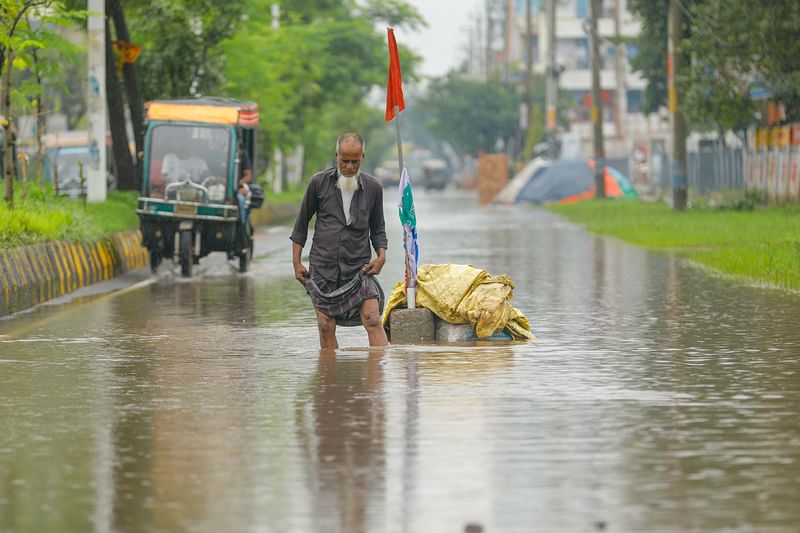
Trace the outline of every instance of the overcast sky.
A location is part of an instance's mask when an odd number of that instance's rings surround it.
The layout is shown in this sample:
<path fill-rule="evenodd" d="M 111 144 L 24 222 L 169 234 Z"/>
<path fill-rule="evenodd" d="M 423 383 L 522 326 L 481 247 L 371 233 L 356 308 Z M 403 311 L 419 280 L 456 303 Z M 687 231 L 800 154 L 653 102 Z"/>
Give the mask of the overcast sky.
<path fill-rule="evenodd" d="M 479 5 L 483 5 L 483 0 L 405 0 L 416 8 L 428 23 L 428 27 L 418 32 L 410 32 L 401 29 L 394 31 L 400 48 L 407 46 L 425 59 L 421 72 L 427 76 L 440 76 L 456 66 L 459 61 L 465 57 L 464 50 L 467 42 L 468 28 L 475 24 L 469 18 L 476 16 Z"/>

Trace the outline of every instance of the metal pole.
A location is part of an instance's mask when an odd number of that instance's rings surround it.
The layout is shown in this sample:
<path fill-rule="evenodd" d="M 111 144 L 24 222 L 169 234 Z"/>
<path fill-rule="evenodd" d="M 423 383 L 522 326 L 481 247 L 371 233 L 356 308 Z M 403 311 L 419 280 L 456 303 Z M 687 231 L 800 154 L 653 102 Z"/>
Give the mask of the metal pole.
<path fill-rule="evenodd" d="M 605 161 L 601 90 L 600 81 L 600 60 L 598 26 L 598 14 L 599 0 L 590 0 L 590 18 L 591 62 L 592 95 L 591 118 L 593 126 L 593 140 L 595 167 L 594 171 L 596 194 L 597 198 L 605 198 L 605 185 L 604 181 Z"/>
<path fill-rule="evenodd" d="M 401 136 L 400 131 L 399 120 L 400 112 L 399 107 L 396 103 L 394 106 L 395 120 L 396 132 L 397 146 L 399 166 L 399 169 L 402 174 L 403 164 L 403 156 Z"/>
<path fill-rule="evenodd" d="M 546 89 L 546 128 L 549 138 L 550 155 L 554 160 L 557 156 L 556 140 L 557 130 L 557 84 L 558 68 L 556 64 L 556 18 L 557 0 L 548 0 L 548 69 Z"/>
<path fill-rule="evenodd" d="M 512 46 L 514 27 L 513 23 L 514 15 L 514 0 L 507 0 L 504 11 L 505 16 L 504 23 L 504 83 L 508 84 L 510 81 L 510 59 L 512 52 Z"/>
<path fill-rule="evenodd" d="M 527 131 L 526 140 L 526 145 L 529 141 L 528 137 L 531 128 L 533 115 L 533 77 L 532 39 L 532 0 L 526 0 L 526 82 L 525 86 L 526 94 L 526 127 Z"/>
<path fill-rule="evenodd" d="M 486 45 L 484 62 L 485 66 L 484 72 L 485 80 L 488 81 L 490 73 L 490 67 L 493 63 L 492 52 L 493 29 L 492 10 L 492 5 L 491 0 L 486 0 Z"/>
<path fill-rule="evenodd" d="M 272 181 L 273 192 L 279 194 L 285 190 L 284 183 L 284 155 L 281 148 L 275 148 L 272 164 L 273 174 L 273 183 Z M 280 28 L 280 4 L 276 3 L 271 3 L 271 28 L 274 32 Z"/>
<path fill-rule="evenodd" d="M 672 168 L 673 210 L 682 211 L 686 209 L 688 197 L 688 186 L 686 160 L 686 140 L 687 132 L 684 116 L 679 106 L 680 104 L 674 79 L 681 74 L 683 69 L 683 61 L 678 49 L 682 35 L 682 12 L 678 0 L 670 0 L 668 22 L 668 59 L 667 63 L 668 85 L 668 104 L 672 125 Z"/>
<path fill-rule="evenodd" d="M 91 159 L 88 166 L 87 199 L 91 202 L 98 202 L 105 201 L 107 192 L 106 173 L 106 131 L 107 114 L 106 101 L 106 75 L 105 8 L 105 0 L 88 0 L 88 10 L 90 14 L 88 18 L 88 84 L 87 103 L 89 123 L 88 127 Z"/>
<path fill-rule="evenodd" d="M 403 156 L 402 143 L 399 122 L 400 112 L 399 107 L 396 103 L 394 107 L 397 147 L 399 167 L 399 171 L 401 175 L 404 167 Z M 407 302 L 407 306 L 410 310 L 415 308 L 415 287 L 408 286 L 406 292 Z M 410 279 L 410 272 L 408 252 L 406 250 L 404 259 L 405 271 L 405 275 L 406 279 Z M 406 241 L 407 234 L 406 236 L 405 225 L 404 228 L 404 244 Z"/>

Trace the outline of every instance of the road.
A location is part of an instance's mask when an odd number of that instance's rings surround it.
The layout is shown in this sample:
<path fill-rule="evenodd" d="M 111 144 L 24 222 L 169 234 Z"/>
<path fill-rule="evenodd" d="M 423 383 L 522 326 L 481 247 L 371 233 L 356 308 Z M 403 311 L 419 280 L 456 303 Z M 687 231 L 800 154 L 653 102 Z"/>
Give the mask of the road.
<path fill-rule="evenodd" d="M 474 195 L 454 191 L 438 194 L 416 191 L 422 263 L 467 263 L 510 276 L 516 285 L 513 303 L 531 319 L 534 343 L 393 346 L 370 351 L 363 329 L 343 330 L 337 355 L 320 355 L 311 304 L 292 274 L 288 227 L 260 231 L 253 271 L 241 276 L 222 258 L 205 258 L 191 281 L 180 279 L 168 268 L 121 291 L 70 298 L 0 322 L 0 531 L 133 531 L 420 532 L 463 531 L 467 524 L 480 524 L 486 532 L 573 531 L 795 531 L 800 520 L 800 356 L 800 295 L 746 286 L 715 277 L 670 254 L 656 254 L 588 233 L 542 209 L 518 206 L 478 208 Z M 386 292 L 403 275 L 395 192 L 387 191 L 386 217 L 390 241 L 389 260 L 380 280 Z"/>

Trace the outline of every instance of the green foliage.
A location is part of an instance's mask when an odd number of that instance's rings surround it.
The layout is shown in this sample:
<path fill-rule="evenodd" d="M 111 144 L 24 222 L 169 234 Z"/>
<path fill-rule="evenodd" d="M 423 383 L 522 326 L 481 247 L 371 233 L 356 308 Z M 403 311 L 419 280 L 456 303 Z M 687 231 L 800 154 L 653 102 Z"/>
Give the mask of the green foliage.
<path fill-rule="evenodd" d="M 457 152 L 464 154 L 476 154 L 480 151 L 493 152 L 498 139 L 505 141 L 517 135 L 518 122 L 519 96 L 511 90 L 504 87 L 496 81 L 482 81 L 465 78 L 455 72 L 431 82 L 427 94 L 418 104 L 422 112 L 429 117 L 428 126 L 433 134 L 449 142 Z"/>
<path fill-rule="evenodd" d="M 364 8 L 350 2 L 283 2 L 280 28 L 271 28 L 270 0 L 254 0 L 248 3 L 240 29 L 222 48 L 227 60 L 225 94 L 257 102 L 261 112 L 259 153 L 268 158 L 277 147 L 289 152 L 300 143 L 305 147 L 306 175 L 333 158 L 335 138 L 345 130 L 357 130 L 367 135 L 366 130 L 375 124 L 379 112 L 362 104 L 372 87 L 385 85 L 388 65 L 385 31 L 375 29 L 389 18 L 397 24 L 419 25 L 421 19 L 415 10 L 403 2 L 368 2 Z M 400 43 L 404 80 L 412 79 L 419 58 L 404 49 Z"/>
<path fill-rule="evenodd" d="M 756 106 L 749 95 L 754 84 L 762 84 L 774 93 L 775 98 L 785 103 L 789 120 L 800 120 L 800 41 L 796 38 L 800 25 L 800 4 L 795 0 L 683 0 L 684 16 L 684 36 L 679 51 L 687 61 L 686 75 L 676 80 L 683 110 L 692 128 L 696 130 L 723 129 L 741 130 L 754 125 L 757 119 Z M 666 104 L 666 73 L 668 0 L 629 0 L 629 8 L 642 20 L 642 33 L 633 41 L 639 50 L 631 62 L 632 67 L 648 80 L 643 110 L 651 113 Z"/>
<path fill-rule="evenodd" d="M 710 116 L 715 124 L 726 129 L 743 129 L 756 121 L 755 104 L 749 96 L 753 83 L 762 83 L 774 92 L 777 99 L 785 103 L 790 120 L 800 119 L 800 43 L 797 38 L 800 21 L 800 4 L 793 0 L 705 0 L 691 8 L 692 34 L 685 42 L 685 49 L 691 54 L 692 62 L 688 73 L 686 97 L 686 111 L 688 116 L 701 125 L 704 118 Z"/>
<path fill-rule="evenodd" d="M 775 286 L 800 289 L 800 206 L 780 207 L 758 210 L 731 210 L 693 209 L 683 213 L 676 213 L 664 204 L 647 204 L 632 200 L 614 201 L 593 200 L 567 205 L 553 205 L 551 210 L 587 227 L 591 231 L 616 237 L 647 248 L 676 251 L 695 261 L 724 273 Z"/>
<path fill-rule="evenodd" d="M 92 240 L 114 232 L 138 228 L 138 219 L 135 213 L 136 193 L 116 191 L 110 192 L 106 202 L 84 204 L 80 201 L 64 198 L 52 198 L 52 191 L 29 182 L 27 195 L 20 195 L 14 209 L 8 209 L 6 202 L 0 202 L 0 247 L 9 247 L 17 245 L 56 240 Z M 20 199 L 24 196 L 28 197 L 24 200 Z"/>
<path fill-rule="evenodd" d="M 374 21 L 380 21 L 384 22 L 390 26 L 400 26 L 412 30 L 416 30 L 422 27 L 427 27 L 427 24 L 414 7 L 401 0 L 367 0 L 364 10 L 364 15 L 366 19 Z"/>
<path fill-rule="evenodd" d="M 228 0 L 221 2 L 210 0 L 154 0 L 146 2 L 139 1 L 124 5 L 132 41 L 143 48 L 137 61 L 138 73 L 144 100 L 184 97 L 194 94 L 212 94 L 218 92 L 224 78 L 225 58 L 220 44 L 234 35 L 248 2 L 244 0 Z"/>
<path fill-rule="evenodd" d="M 545 127 L 546 105 L 545 97 L 546 91 L 546 78 L 545 74 L 533 73 L 533 106 L 531 124 L 527 132 L 521 156 L 522 160 L 530 160 L 535 154 L 536 145 L 545 141 Z M 566 128 L 570 122 L 568 115 L 575 106 L 575 102 L 569 91 L 560 89 L 558 93 L 557 116 L 558 126 Z"/>
<path fill-rule="evenodd" d="M 661 107 L 666 105 L 667 91 L 666 63 L 667 51 L 667 16 L 669 0 L 628 0 L 628 8 L 641 20 L 642 26 L 640 35 L 632 40 L 637 49 L 637 53 L 630 61 L 631 66 L 634 71 L 640 72 L 647 81 L 647 85 L 644 94 L 643 111 L 647 113 L 656 112 Z"/>
<path fill-rule="evenodd" d="M 85 18 L 86 10 L 70 10 L 61 2 L 51 0 L 39 1 L 0 0 L 0 74 L 7 68 L 6 59 L 9 51 L 14 53 L 13 67 L 19 72 L 19 80 L 13 79 L 12 100 L 15 107 L 30 108 L 31 99 L 44 91 L 37 81 L 37 74 L 44 84 L 56 85 L 62 81 L 59 75 L 65 64 L 73 63 L 78 48 L 60 35 L 59 30 Z"/>

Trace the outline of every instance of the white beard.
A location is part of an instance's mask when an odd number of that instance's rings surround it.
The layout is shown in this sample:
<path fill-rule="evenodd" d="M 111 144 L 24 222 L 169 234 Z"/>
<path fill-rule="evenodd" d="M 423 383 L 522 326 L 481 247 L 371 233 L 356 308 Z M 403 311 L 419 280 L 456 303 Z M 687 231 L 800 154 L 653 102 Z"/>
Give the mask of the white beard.
<path fill-rule="evenodd" d="M 351 177 L 347 177 L 343 176 L 340 171 L 336 186 L 341 190 L 349 192 L 354 192 L 358 187 L 358 174 Z"/>

